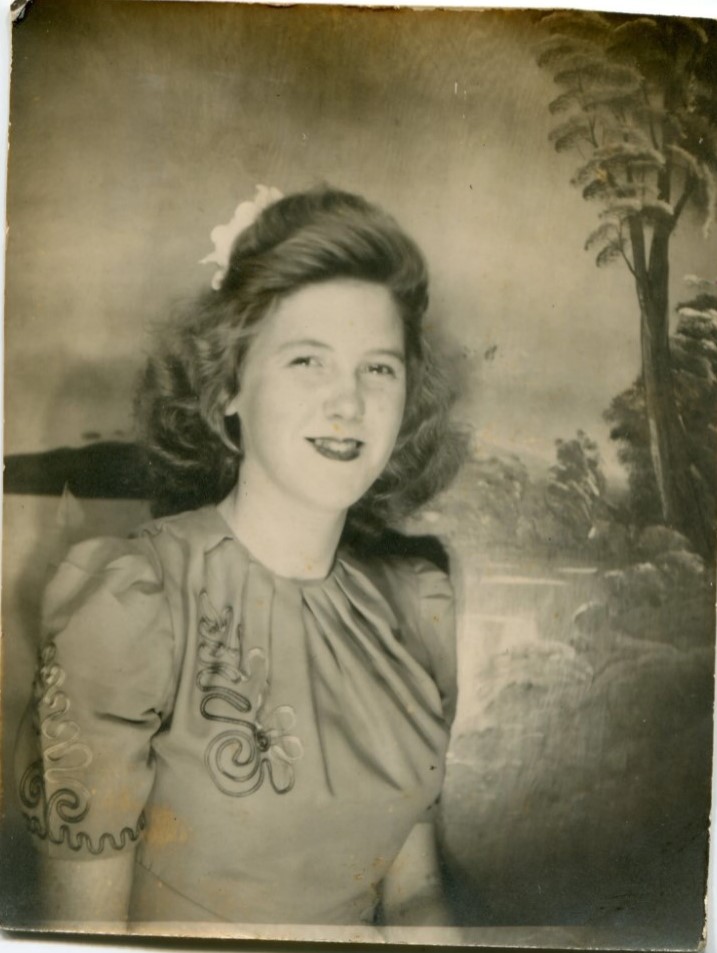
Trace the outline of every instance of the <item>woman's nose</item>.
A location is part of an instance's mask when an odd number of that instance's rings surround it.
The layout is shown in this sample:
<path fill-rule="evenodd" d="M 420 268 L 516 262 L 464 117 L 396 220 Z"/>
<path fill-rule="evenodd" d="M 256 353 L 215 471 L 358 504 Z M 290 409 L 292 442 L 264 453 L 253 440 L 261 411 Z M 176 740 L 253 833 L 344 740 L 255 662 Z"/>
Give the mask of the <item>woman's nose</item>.
<path fill-rule="evenodd" d="M 360 387 L 360 383 L 355 375 L 349 375 L 336 381 L 331 393 L 326 397 L 325 408 L 328 417 L 335 419 L 355 420 L 362 418 L 364 411 L 364 402 Z"/>

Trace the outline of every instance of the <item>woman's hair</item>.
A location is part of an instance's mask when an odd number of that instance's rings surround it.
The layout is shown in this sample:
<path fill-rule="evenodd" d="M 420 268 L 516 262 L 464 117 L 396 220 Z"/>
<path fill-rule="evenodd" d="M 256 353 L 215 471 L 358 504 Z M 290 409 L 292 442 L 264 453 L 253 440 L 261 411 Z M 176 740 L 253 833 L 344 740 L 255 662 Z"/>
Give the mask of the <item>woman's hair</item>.
<path fill-rule="evenodd" d="M 224 415 L 240 384 L 242 364 L 259 323 L 277 301 L 305 286 L 342 277 L 379 283 L 390 291 L 403 321 L 407 361 L 406 410 L 395 448 L 383 473 L 348 513 L 346 536 L 356 540 L 410 514 L 451 481 L 462 459 L 462 439 L 449 423 L 448 411 L 456 395 L 447 375 L 422 332 L 422 319 L 428 303 L 428 280 L 424 260 L 416 245 L 386 213 L 358 196 L 326 187 L 288 196 L 267 207 L 235 241 L 225 274 L 217 290 L 207 290 L 177 319 L 163 327 L 155 354 L 149 360 L 137 393 L 136 414 L 140 438 L 146 448 L 153 515 L 166 515 L 221 501 L 236 483 L 241 463 L 241 437 L 238 417 Z"/>

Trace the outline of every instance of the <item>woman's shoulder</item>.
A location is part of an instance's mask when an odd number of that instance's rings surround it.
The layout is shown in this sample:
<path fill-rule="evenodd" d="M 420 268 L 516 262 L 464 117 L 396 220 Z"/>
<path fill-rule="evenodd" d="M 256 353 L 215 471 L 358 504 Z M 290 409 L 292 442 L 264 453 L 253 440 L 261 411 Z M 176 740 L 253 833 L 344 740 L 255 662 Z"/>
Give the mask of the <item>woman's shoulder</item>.
<path fill-rule="evenodd" d="M 453 638 L 454 619 L 453 614 L 453 591 L 448 571 L 448 556 L 441 542 L 435 537 L 410 537 L 391 531 L 357 556 L 365 573 L 384 597 L 397 617 L 401 629 L 414 634 L 430 649 L 438 642 Z"/>
<path fill-rule="evenodd" d="M 435 680 L 441 693 L 446 721 L 451 722 L 455 711 L 456 651 L 454 601 L 452 585 L 448 573 L 448 557 L 440 541 L 432 537 L 406 537 L 396 533 L 380 548 L 363 556 L 364 571 L 384 597 L 396 619 L 398 636 L 413 656 Z"/>
<path fill-rule="evenodd" d="M 152 546 L 145 539 L 108 536 L 101 536 L 75 543 L 55 566 L 45 590 L 42 605 L 43 628 L 51 632 L 61 630 L 70 618 L 97 609 L 103 618 L 132 615 L 137 618 L 148 614 L 155 615 L 163 600 L 163 571 L 161 562 Z"/>
<path fill-rule="evenodd" d="M 57 567 L 44 592 L 41 609 L 42 651 L 51 654 L 68 678 L 70 673 L 102 688 L 108 696 L 119 693 L 130 707 L 135 701 L 141 707 L 148 697 L 161 709 L 167 706 L 173 677 L 176 645 L 170 609 L 165 590 L 162 563 L 147 539 L 106 536 L 85 540 L 72 546 Z"/>
<path fill-rule="evenodd" d="M 212 548 L 225 539 L 231 539 L 234 535 L 221 516 L 216 506 L 208 505 L 200 508 L 169 515 L 160 516 L 142 524 L 133 531 L 130 538 L 146 541 L 156 549 L 179 544 L 190 549 L 199 548 L 206 551 Z"/>
<path fill-rule="evenodd" d="M 408 536 L 393 530 L 387 530 L 377 539 L 357 553 L 367 572 L 376 582 L 379 588 L 388 589 L 397 599 L 413 601 L 417 605 L 435 595 L 442 594 L 449 598 L 452 594 L 449 576 L 449 558 L 446 549 L 436 536 Z"/>
<path fill-rule="evenodd" d="M 126 600 L 132 593 L 147 596 L 160 593 L 164 587 L 166 573 L 170 571 L 175 562 L 167 557 L 170 551 L 182 550 L 190 552 L 199 547 L 205 550 L 232 535 L 213 506 L 157 518 L 142 523 L 125 536 L 100 536 L 78 542 L 71 546 L 57 565 L 46 591 L 46 603 L 52 607 L 57 603 L 71 603 L 80 598 L 86 598 L 98 589 Z"/>
<path fill-rule="evenodd" d="M 51 595 L 58 589 L 64 590 L 68 595 L 75 590 L 88 589 L 101 586 L 116 594 L 134 586 L 154 588 L 161 588 L 162 576 L 161 565 L 152 547 L 144 539 L 119 536 L 99 536 L 76 542 L 68 548 L 61 560 L 54 565 L 54 572 L 46 590 Z"/>

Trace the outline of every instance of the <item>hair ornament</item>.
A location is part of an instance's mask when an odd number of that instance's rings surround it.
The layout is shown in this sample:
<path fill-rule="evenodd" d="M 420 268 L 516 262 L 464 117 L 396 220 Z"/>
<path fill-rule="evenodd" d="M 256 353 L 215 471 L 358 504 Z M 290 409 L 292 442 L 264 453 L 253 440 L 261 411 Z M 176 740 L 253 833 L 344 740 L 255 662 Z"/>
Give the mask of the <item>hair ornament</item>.
<path fill-rule="evenodd" d="M 235 240 L 246 229 L 253 224 L 263 210 L 283 197 L 283 193 L 278 188 L 261 185 L 257 185 L 254 199 L 242 202 L 237 206 L 230 221 L 225 224 L 218 225 L 211 230 L 210 237 L 214 247 L 213 251 L 200 260 L 200 264 L 207 264 L 212 263 L 219 266 L 212 279 L 211 286 L 215 291 L 219 289 L 228 268 L 231 250 Z"/>

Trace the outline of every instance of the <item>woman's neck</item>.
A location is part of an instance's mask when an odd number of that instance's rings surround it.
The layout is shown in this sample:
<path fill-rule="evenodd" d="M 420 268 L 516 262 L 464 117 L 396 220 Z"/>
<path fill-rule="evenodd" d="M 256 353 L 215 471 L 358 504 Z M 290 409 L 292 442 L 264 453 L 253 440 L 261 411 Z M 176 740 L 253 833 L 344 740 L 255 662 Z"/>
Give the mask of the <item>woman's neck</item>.
<path fill-rule="evenodd" d="M 218 506 L 219 511 L 240 541 L 259 562 L 279 576 L 301 579 L 323 579 L 330 573 L 345 521 L 345 513 L 333 513 L 298 507 L 280 494 L 272 492 L 272 487 L 263 487 L 259 493 L 244 485 L 241 479 L 234 489 Z"/>

